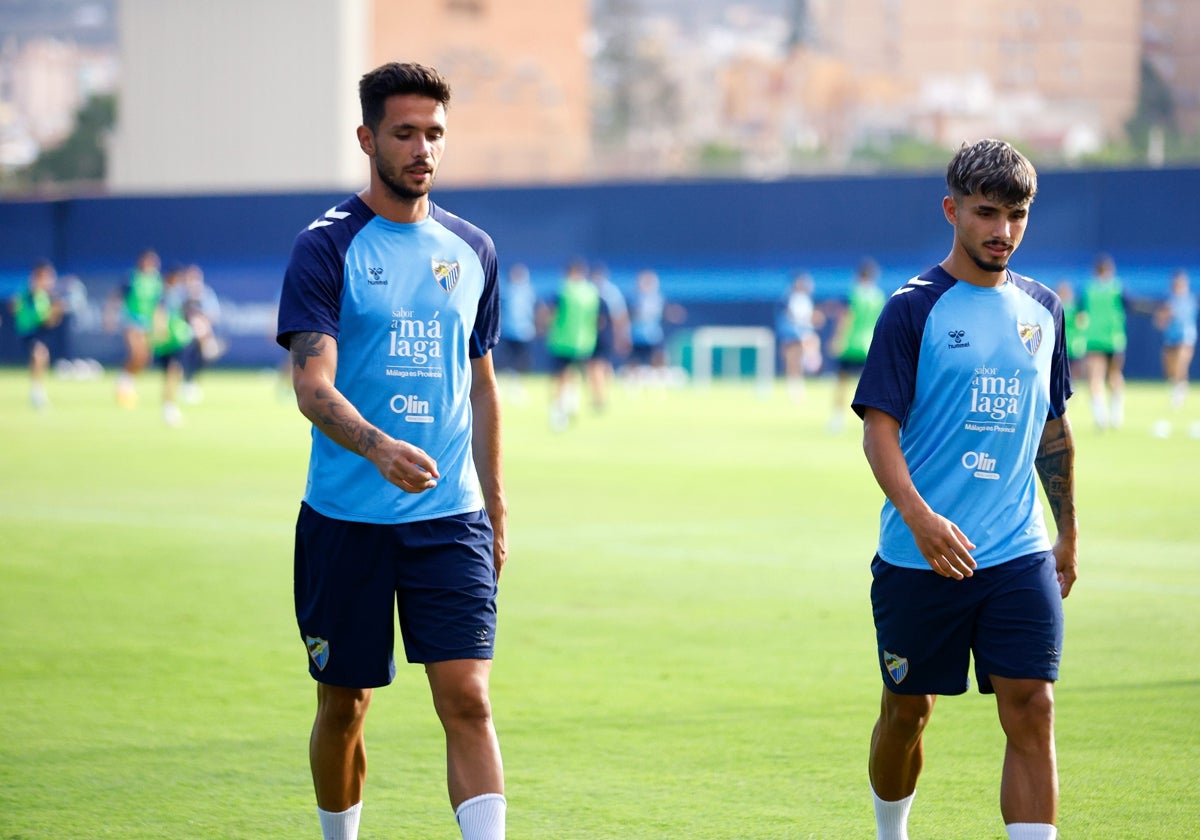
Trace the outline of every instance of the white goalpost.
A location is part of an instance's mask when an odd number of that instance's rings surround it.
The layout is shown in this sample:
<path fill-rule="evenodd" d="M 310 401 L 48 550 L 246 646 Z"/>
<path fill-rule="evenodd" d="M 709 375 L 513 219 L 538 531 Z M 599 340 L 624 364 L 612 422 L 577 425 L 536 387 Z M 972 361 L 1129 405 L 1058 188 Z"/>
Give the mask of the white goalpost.
<path fill-rule="evenodd" d="M 775 376 L 775 339 L 773 331 L 765 327 L 733 326 L 707 326 L 696 329 L 692 335 L 692 377 L 694 384 L 703 386 L 711 383 L 714 374 L 713 365 L 715 355 L 718 361 L 717 372 L 721 376 L 740 375 L 742 349 L 751 349 L 755 350 L 755 380 L 759 391 L 768 392 L 772 386 Z"/>

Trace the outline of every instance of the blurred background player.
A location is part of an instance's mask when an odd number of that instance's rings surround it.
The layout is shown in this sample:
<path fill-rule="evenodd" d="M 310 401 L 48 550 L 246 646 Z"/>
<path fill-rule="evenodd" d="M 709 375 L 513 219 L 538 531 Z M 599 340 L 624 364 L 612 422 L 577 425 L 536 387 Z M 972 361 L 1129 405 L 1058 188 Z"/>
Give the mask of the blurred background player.
<path fill-rule="evenodd" d="M 193 333 L 195 340 L 184 349 L 181 359 L 182 367 L 182 381 L 180 389 L 180 398 L 183 403 L 194 404 L 201 401 L 203 392 L 198 380 L 198 374 L 218 359 L 225 352 L 225 343 L 217 333 L 220 320 L 220 303 L 217 294 L 205 281 L 202 269 L 197 264 L 189 264 L 183 270 L 182 313 Z"/>
<path fill-rule="evenodd" d="M 1073 285 L 1070 281 L 1064 280 L 1055 288 L 1063 307 L 1063 313 L 1066 345 L 1073 380 L 1086 378 L 1087 370 L 1087 315 L 1081 308 Z"/>
<path fill-rule="evenodd" d="M 781 306 L 777 319 L 776 332 L 781 351 L 788 393 L 793 400 L 799 401 L 804 396 L 806 375 L 814 375 L 820 371 L 822 362 L 820 337 L 818 331 L 824 323 L 824 314 L 816 308 L 812 297 L 813 283 L 811 276 L 802 272 L 795 275 Z"/>
<path fill-rule="evenodd" d="M 1189 371 L 1197 338 L 1197 323 L 1198 311 L 1197 296 L 1191 291 L 1189 277 L 1185 269 L 1178 269 L 1171 278 L 1168 297 L 1155 314 L 1155 324 L 1163 333 L 1162 363 L 1164 376 L 1170 388 L 1169 404 L 1172 411 L 1179 411 L 1184 405 L 1189 383 Z M 1160 420 L 1155 424 L 1154 431 L 1157 436 L 1165 437 L 1170 434 L 1170 421 Z M 1200 436 L 1200 424 L 1193 424 L 1193 436 Z"/>
<path fill-rule="evenodd" d="M 658 274 L 650 269 L 644 269 L 637 274 L 634 291 L 629 309 L 631 346 L 630 353 L 630 364 L 635 381 L 662 384 L 666 363 L 665 343 L 666 339 L 665 324 L 681 324 L 686 318 L 686 310 L 679 304 L 668 302 L 661 290 Z"/>
<path fill-rule="evenodd" d="M 538 332 L 539 304 L 536 290 L 531 282 L 529 270 L 524 263 L 516 263 L 509 270 L 506 282 L 501 284 L 501 323 L 500 342 L 496 350 L 497 369 L 504 377 L 503 390 L 518 402 L 523 401 L 525 396 L 523 378 L 532 371 L 533 348 Z"/>
<path fill-rule="evenodd" d="M 585 264 L 580 260 L 572 260 L 568 265 L 549 318 L 546 344 L 549 355 L 552 380 L 550 422 L 552 430 L 561 431 L 567 427 L 578 411 L 580 387 L 585 375 L 584 367 L 596 348 L 601 296 L 588 278 Z"/>
<path fill-rule="evenodd" d="M 592 267 L 590 277 L 599 295 L 600 305 L 596 346 L 585 366 L 590 389 L 593 408 L 599 412 L 607 406 L 608 394 L 616 370 L 630 350 L 629 316 L 624 296 L 618 286 L 613 282 L 607 269 L 602 263 Z"/>
<path fill-rule="evenodd" d="M 113 293 L 106 308 L 106 325 L 110 332 L 119 326 L 123 337 L 126 355 L 122 371 L 117 375 L 116 400 L 122 407 L 131 408 L 137 403 L 136 377 L 149 363 L 151 355 L 149 336 L 162 293 L 161 259 L 154 249 L 146 249 L 140 254 L 127 282 Z"/>
<path fill-rule="evenodd" d="M 61 325 L 65 307 L 56 290 L 57 274 L 52 262 L 41 260 L 34 265 L 29 276 L 26 288 L 17 293 L 10 302 L 16 332 L 22 343 L 28 359 L 30 379 L 30 400 L 35 409 L 44 411 L 49 405 L 46 383 L 55 331 Z"/>
<path fill-rule="evenodd" d="M 1090 401 L 1094 422 L 1098 428 L 1120 428 L 1124 418 L 1124 393 L 1125 385 L 1123 372 L 1127 342 L 1126 325 L 1127 303 L 1122 284 L 1116 273 L 1114 260 L 1108 254 L 1100 254 L 1095 261 L 1092 275 L 1084 290 L 1083 305 L 1087 320 L 1087 360 Z"/>
<path fill-rule="evenodd" d="M 885 303 L 885 296 L 878 286 L 879 266 L 870 258 L 861 261 L 856 270 L 847 301 L 839 315 L 834 334 L 830 341 L 831 353 L 837 360 L 837 370 L 834 389 L 834 407 L 830 422 L 830 432 L 838 433 L 845 427 L 848 384 L 860 374 L 866 361 L 875 325 Z"/>
<path fill-rule="evenodd" d="M 162 409 L 164 422 L 171 427 L 180 425 L 183 419 L 179 404 L 179 396 L 184 374 L 184 357 L 196 343 L 194 331 L 185 313 L 187 300 L 186 269 L 182 264 L 169 268 L 163 278 L 162 294 L 153 316 L 150 340 L 154 362 L 163 371 Z"/>

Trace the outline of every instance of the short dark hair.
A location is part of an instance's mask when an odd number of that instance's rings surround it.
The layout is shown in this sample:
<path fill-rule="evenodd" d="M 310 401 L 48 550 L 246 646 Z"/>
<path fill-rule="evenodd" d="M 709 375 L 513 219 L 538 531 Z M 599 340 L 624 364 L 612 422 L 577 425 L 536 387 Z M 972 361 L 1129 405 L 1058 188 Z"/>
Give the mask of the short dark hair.
<path fill-rule="evenodd" d="M 384 113 L 386 100 L 393 95 L 415 94 L 433 99 L 445 106 L 449 103 L 451 93 L 449 84 L 436 69 L 419 64 L 391 62 L 378 67 L 362 76 L 359 85 L 359 92 L 363 124 L 374 132 L 378 129 Z"/>
<path fill-rule="evenodd" d="M 984 139 L 970 145 L 964 143 L 949 163 L 946 174 L 946 183 L 952 197 L 957 201 L 968 195 L 979 195 L 1007 206 L 1019 206 L 1033 201 L 1037 191 L 1037 174 L 1031 162 L 1008 142 L 994 139 Z"/>

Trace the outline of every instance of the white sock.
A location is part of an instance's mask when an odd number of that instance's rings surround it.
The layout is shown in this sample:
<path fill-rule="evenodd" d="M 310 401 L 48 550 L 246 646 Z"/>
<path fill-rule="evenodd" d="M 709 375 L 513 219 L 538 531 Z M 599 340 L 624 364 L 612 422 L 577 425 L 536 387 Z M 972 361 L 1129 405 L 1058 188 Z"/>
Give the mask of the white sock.
<path fill-rule="evenodd" d="M 908 840 L 907 827 L 907 819 L 916 792 L 898 801 L 886 801 L 879 798 L 872 786 L 872 791 L 877 831 L 877 840 Z"/>
<path fill-rule="evenodd" d="M 1181 381 L 1175 383 L 1171 390 L 1170 403 L 1172 409 L 1176 410 L 1181 409 L 1185 401 L 1187 390 L 1187 381 Z"/>
<path fill-rule="evenodd" d="M 1107 426 L 1108 419 L 1103 397 L 1098 395 L 1092 397 L 1091 402 L 1092 411 L 1096 425 L 1101 428 Z"/>
<path fill-rule="evenodd" d="M 318 807 L 318 811 L 324 840 L 357 840 L 362 804 L 359 802 L 347 810 L 340 812 L 327 812 Z"/>
<path fill-rule="evenodd" d="M 1057 829 L 1053 824 L 1030 823 L 1014 823 L 1005 825 L 1009 840 L 1054 840 L 1057 836 Z"/>
<path fill-rule="evenodd" d="M 1113 428 L 1119 428 L 1123 423 L 1124 416 L 1123 413 L 1123 395 L 1112 395 L 1111 402 L 1110 423 Z"/>
<path fill-rule="evenodd" d="M 469 799 L 461 803 L 456 810 L 455 816 L 464 840 L 505 840 L 505 830 L 506 798 L 500 793 L 487 793 Z"/>

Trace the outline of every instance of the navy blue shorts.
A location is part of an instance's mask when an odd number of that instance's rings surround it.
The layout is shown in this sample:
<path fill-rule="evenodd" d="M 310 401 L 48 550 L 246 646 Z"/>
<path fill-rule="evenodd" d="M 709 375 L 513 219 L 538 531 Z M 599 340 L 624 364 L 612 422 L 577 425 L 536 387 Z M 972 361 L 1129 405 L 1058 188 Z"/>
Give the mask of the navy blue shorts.
<path fill-rule="evenodd" d="M 551 352 L 548 357 L 548 367 L 551 374 L 556 375 L 561 373 L 569 368 L 581 369 L 584 364 L 590 356 L 590 354 L 578 357 L 572 356 L 562 356 Z"/>
<path fill-rule="evenodd" d="M 33 332 L 25 334 L 20 337 L 26 355 L 32 354 L 35 346 L 40 344 L 48 348 L 52 346 L 52 338 L 54 334 L 54 328 L 43 327 L 36 328 Z"/>
<path fill-rule="evenodd" d="M 371 688 L 389 684 L 395 678 L 394 635 L 397 608 L 406 657 L 411 664 L 464 659 L 491 659 L 494 655 L 497 579 L 493 564 L 493 531 L 486 512 L 480 511 L 418 522 L 390 525 L 360 523 L 328 518 L 302 503 L 296 526 L 294 588 L 297 623 L 308 651 L 310 675 L 320 682 L 346 687 Z"/>
<path fill-rule="evenodd" d="M 993 693 L 990 676 L 1057 681 L 1064 633 L 1062 600 L 1053 553 L 1046 551 L 975 571 L 973 576 L 959 581 L 932 572 L 891 565 L 875 556 L 871 567 L 873 578 L 871 592 L 881 672 L 886 688 L 900 694 L 962 694 L 969 688 L 969 667 L 972 654 L 980 693 Z"/>

